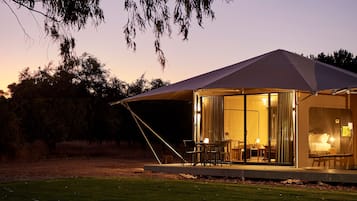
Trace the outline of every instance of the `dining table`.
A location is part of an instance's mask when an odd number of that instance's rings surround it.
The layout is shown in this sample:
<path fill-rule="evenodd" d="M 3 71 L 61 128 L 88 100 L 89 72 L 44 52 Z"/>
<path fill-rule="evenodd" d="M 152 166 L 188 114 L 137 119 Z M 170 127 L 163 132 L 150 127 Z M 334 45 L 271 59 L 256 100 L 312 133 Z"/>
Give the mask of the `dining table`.
<path fill-rule="evenodd" d="M 199 150 L 200 156 L 198 157 L 200 160 L 200 161 L 204 166 L 208 164 L 212 164 L 216 165 L 217 163 L 219 153 L 218 148 L 219 150 L 219 144 L 217 143 L 211 143 L 199 142 L 197 143 L 196 144 L 196 149 Z"/>

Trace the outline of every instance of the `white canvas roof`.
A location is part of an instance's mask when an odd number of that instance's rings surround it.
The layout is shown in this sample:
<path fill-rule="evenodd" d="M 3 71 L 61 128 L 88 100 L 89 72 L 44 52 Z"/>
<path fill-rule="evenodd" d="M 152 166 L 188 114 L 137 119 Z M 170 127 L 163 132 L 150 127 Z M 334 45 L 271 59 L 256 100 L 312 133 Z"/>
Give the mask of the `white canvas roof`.
<path fill-rule="evenodd" d="M 276 50 L 223 68 L 222 68 L 182 81 L 141 94 L 124 99 L 124 102 L 143 100 L 156 100 L 173 99 L 192 100 L 193 91 L 205 89 L 222 89 L 226 90 L 245 89 L 260 89 L 265 88 L 295 90 L 306 91 L 314 93 L 325 90 L 330 90 L 348 88 L 353 88 L 357 87 L 357 74 L 317 61 L 309 59 L 300 55 L 283 50 Z"/>

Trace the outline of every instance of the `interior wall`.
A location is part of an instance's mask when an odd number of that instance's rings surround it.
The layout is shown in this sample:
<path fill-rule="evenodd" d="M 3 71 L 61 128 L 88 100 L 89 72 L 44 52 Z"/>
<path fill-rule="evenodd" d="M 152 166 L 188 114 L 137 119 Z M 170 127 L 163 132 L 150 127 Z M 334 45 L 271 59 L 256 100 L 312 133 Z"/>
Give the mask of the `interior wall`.
<path fill-rule="evenodd" d="M 298 167 L 312 167 L 312 159 L 309 158 L 308 133 L 309 135 L 309 111 L 311 107 L 332 108 L 345 109 L 349 109 L 347 98 L 347 96 L 343 95 L 335 95 L 337 96 L 329 95 L 319 95 L 315 96 L 308 93 L 303 93 L 299 92 L 298 95 L 298 135 L 297 133 L 298 139 Z"/>

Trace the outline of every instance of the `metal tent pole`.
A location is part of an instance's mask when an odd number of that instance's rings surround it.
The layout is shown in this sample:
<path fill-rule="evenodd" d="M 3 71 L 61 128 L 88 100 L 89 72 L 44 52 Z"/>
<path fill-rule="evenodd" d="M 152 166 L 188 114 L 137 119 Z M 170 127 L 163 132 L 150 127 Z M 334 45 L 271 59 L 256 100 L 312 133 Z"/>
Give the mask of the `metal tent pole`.
<path fill-rule="evenodd" d="M 154 149 L 151 144 L 149 140 L 145 134 L 141 126 L 138 121 L 134 112 L 132 111 L 127 103 L 121 103 L 124 107 L 128 109 L 128 110 L 131 114 L 137 125 L 141 133 L 145 139 L 150 148 L 159 164 L 162 164 Z"/>
<path fill-rule="evenodd" d="M 125 106 L 124 103 L 122 103 L 129 111 L 136 121 L 138 120 L 146 127 L 161 141 L 172 151 L 182 160 L 186 162 L 186 161 L 173 147 L 169 144 L 158 134 L 145 122 L 136 114 L 133 112 L 128 104 L 129 103 L 125 103 Z"/>

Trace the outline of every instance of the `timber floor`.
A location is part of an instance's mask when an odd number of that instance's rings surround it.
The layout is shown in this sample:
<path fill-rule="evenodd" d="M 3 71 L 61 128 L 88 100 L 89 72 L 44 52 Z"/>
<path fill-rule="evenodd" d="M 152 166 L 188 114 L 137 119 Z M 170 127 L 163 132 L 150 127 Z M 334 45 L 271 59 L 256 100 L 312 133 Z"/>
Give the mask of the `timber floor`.
<path fill-rule="evenodd" d="M 174 164 L 150 164 L 144 165 L 144 170 L 147 171 L 169 173 L 177 174 L 182 173 L 198 176 L 225 177 L 229 178 L 252 179 L 277 180 L 296 179 L 308 182 L 342 183 L 347 184 L 357 184 L 357 170 L 323 169 L 325 168 L 299 168 L 288 166 L 253 165 L 231 164 L 214 165 L 208 164 L 205 166 L 201 165 L 193 166 L 192 164 L 176 163 Z"/>

